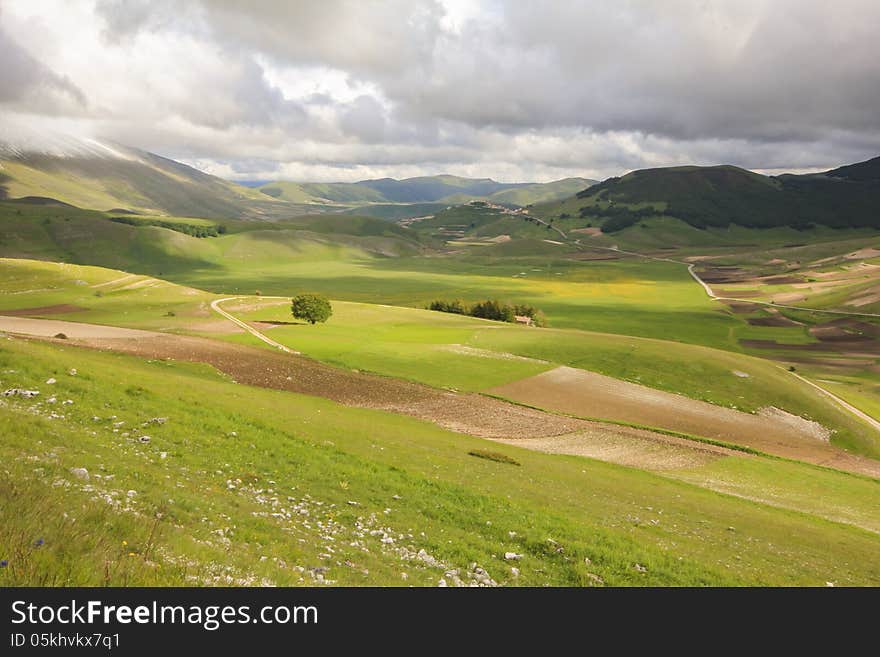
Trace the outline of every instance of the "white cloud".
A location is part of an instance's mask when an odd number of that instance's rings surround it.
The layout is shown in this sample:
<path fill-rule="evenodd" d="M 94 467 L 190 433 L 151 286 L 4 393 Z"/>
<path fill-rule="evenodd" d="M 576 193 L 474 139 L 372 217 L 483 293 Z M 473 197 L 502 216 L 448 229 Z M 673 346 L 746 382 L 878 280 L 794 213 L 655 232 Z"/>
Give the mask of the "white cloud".
<path fill-rule="evenodd" d="M 834 4 L 788 0 L 692 0 L 540 3 L 448 0 L 399 0 L 377 3 L 343 0 L 309 3 L 221 0 L 181 4 L 170 0 L 100 0 L 93 2 L 6 0 L 0 10 L 0 111 L 20 122 L 76 129 L 190 161 L 233 177 L 339 180 L 447 172 L 508 180 L 549 179 L 572 175 L 602 177 L 645 166 L 726 162 L 767 170 L 827 167 L 876 155 L 880 147 L 880 64 L 874 35 L 880 31 L 880 6 L 871 0 L 844 0 Z"/>

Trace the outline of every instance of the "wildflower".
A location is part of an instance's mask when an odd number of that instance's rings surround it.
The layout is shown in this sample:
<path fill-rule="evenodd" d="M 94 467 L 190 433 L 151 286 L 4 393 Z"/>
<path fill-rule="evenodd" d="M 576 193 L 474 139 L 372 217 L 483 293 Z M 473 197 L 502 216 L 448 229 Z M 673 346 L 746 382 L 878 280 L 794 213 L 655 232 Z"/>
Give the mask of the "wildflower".
<path fill-rule="evenodd" d="M 39 538 L 34 542 L 35 547 L 39 547 L 43 545 L 45 541 L 44 540 L 43 538 Z"/>
<path fill-rule="evenodd" d="M 134 552 L 129 552 L 128 555 L 130 557 L 135 557 L 136 555 L 136 553 Z"/>
<path fill-rule="evenodd" d="M 8 566 L 8 560 L 4 559 L 2 560 L 0 560 L 0 568 L 4 568 Z"/>
<path fill-rule="evenodd" d="M 123 546 L 127 546 L 128 544 L 129 543 L 125 540 L 122 540 L 122 544 Z"/>

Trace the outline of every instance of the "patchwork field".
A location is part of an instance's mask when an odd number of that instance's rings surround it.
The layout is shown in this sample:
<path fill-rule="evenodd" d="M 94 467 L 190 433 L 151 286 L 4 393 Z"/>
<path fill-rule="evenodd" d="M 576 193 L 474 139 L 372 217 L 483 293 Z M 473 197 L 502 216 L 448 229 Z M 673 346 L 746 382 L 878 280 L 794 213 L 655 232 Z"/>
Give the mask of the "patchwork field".
<path fill-rule="evenodd" d="M 89 249 L 85 237 L 99 218 L 91 215 L 2 234 L 0 248 L 16 244 L 46 260 L 0 259 L 0 330 L 14 336 L 0 345 L 1 388 L 40 392 L 2 397 L 5 499 L 29 500 L 51 520 L 43 529 L 27 518 L 5 518 L 0 547 L 17 565 L 2 573 L 8 583 L 95 583 L 458 584 L 864 584 L 880 581 L 876 501 L 880 443 L 875 429 L 785 370 L 793 361 L 799 373 L 872 415 L 878 406 L 872 358 L 850 370 L 786 359 L 794 350 L 750 346 L 749 340 L 816 348 L 832 344 L 840 359 L 856 358 L 838 347 L 852 325 L 816 322 L 785 310 L 745 308 L 710 300 L 680 264 L 632 257 L 597 260 L 500 255 L 471 253 L 414 257 L 405 250 L 429 248 L 421 238 L 377 234 L 369 221 L 354 235 L 334 233 L 340 225 L 300 217 L 297 224 L 256 231 L 231 222 L 225 234 L 201 239 L 163 227 L 109 223 L 108 231 L 125 230 L 122 250 L 99 240 Z M 472 301 L 488 298 L 538 305 L 550 318 L 551 328 L 537 329 L 420 309 L 436 298 Z M 290 317 L 289 296 L 300 291 L 322 291 L 332 295 L 334 314 L 326 324 L 312 327 Z M 118 258 L 139 273 L 58 262 L 48 230 L 65 230 L 66 258 L 107 263 Z M 222 309 L 303 356 L 280 353 L 211 310 L 211 302 L 228 297 Z M 29 542 L 35 532 L 47 540 L 38 551 Z M 784 365 L 747 354 L 775 354 Z M 512 564 L 504 552 L 524 555 Z"/>

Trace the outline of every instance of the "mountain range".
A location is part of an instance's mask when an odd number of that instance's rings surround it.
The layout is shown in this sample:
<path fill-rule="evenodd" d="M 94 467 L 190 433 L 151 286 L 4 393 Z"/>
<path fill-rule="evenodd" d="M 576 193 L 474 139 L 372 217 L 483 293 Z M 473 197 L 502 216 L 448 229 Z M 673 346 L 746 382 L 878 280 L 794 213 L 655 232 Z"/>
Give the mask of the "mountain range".
<path fill-rule="evenodd" d="M 549 183 L 500 183 L 490 179 L 474 179 L 443 175 L 398 180 L 387 178 L 350 183 L 309 183 L 275 182 L 252 188 L 213 176 L 187 165 L 146 151 L 110 142 L 69 138 L 55 138 L 41 142 L 40 147 L 0 144 L 0 199 L 47 197 L 79 207 L 102 210 L 120 209 L 142 213 L 217 218 L 272 219 L 308 213 L 345 211 L 365 205 L 437 202 L 451 205 L 478 199 L 513 205 L 563 199 L 594 182 L 583 178 L 571 178 Z"/>

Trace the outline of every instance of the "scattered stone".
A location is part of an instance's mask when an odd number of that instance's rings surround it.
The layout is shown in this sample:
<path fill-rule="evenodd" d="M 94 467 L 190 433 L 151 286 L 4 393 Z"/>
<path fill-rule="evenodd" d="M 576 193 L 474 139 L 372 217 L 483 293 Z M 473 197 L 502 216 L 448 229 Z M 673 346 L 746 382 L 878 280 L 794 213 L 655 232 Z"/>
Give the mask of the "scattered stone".
<path fill-rule="evenodd" d="M 83 480 L 88 481 L 90 477 L 87 468 L 77 467 L 79 468 L 73 468 L 69 471 L 76 477 Z"/>
<path fill-rule="evenodd" d="M 826 581 L 825 586 L 831 588 L 835 587 L 835 583 L 830 581 Z"/>
<path fill-rule="evenodd" d="M 62 405 L 73 405 L 73 400 L 69 399 L 62 401 Z"/>
<path fill-rule="evenodd" d="M 599 576 L 593 573 L 587 573 L 587 578 L 591 580 L 594 583 L 598 585 L 603 585 L 605 584 L 603 579 Z"/>
<path fill-rule="evenodd" d="M 403 499 L 398 495 L 396 494 L 392 496 L 392 499 L 397 500 Z"/>
<path fill-rule="evenodd" d="M 77 374 L 77 369 L 75 368 L 71 368 L 68 373 L 69 373 L 70 376 L 76 376 Z"/>
<path fill-rule="evenodd" d="M 505 560 L 518 560 L 522 559 L 523 554 L 519 554 L 514 552 L 505 552 L 504 557 Z"/>
<path fill-rule="evenodd" d="M 56 383 L 56 379 L 54 378 L 48 378 L 45 383 L 50 385 Z"/>
<path fill-rule="evenodd" d="M 511 572 L 512 576 L 516 578 L 520 576 L 520 571 L 519 569 L 515 567 L 511 567 Z"/>
<path fill-rule="evenodd" d="M 727 526 L 727 531 L 733 532 L 736 531 L 735 528 L 736 527 L 730 526 L 728 528 Z"/>
<path fill-rule="evenodd" d="M 514 538 L 517 536 L 517 532 L 515 531 L 508 531 L 508 534 L 510 538 Z"/>
<path fill-rule="evenodd" d="M 750 376 L 749 374 L 738 370 L 732 370 L 733 374 L 738 377 L 743 378 L 749 378 Z"/>
<path fill-rule="evenodd" d="M 445 579 L 440 579 L 437 586 L 443 588 L 448 587 L 448 585 Z"/>
<path fill-rule="evenodd" d="M 407 580 L 408 578 L 408 574 L 404 572 L 401 573 L 401 577 L 403 580 Z"/>
<path fill-rule="evenodd" d="M 155 424 L 156 425 L 162 425 L 167 422 L 168 418 L 162 417 L 155 417 L 143 423 L 143 426 L 151 425 Z"/>
<path fill-rule="evenodd" d="M 151 441 L 151 437 L 149 436 L 145 435 L 138 438 L 138 442 L 139 442 L 143 444 L 149 443 Z"/>
<path fill-rule="evenodd" d="M 359 502 L 351 500 L 350 500 L 346 502 L 348 503 L 347 504 L 351 506 L 360 506 Z"/>
<path fill-rule="evenodd" d="M 133 490 L 128 490 L 126 493 L 126 494 L 128 498 L 132 498 L 136 496 L 137 495 L 137 491 Z"/>
<path fill-rule="evenodd" d="M 29 390 L 14 388 L 5 390 L 1 395 L 7 397 L 20 396 L 26 398 L 32 398 L 38 396 L 41 392 L 34 390 Z"/>
<path fill-rule="evenodd" d="M 160 459 L 166 459 L 167 457 L 167 452 L 163 452 L 165 451 L 161 452 L 160 453 Z"/>
<path fill-rule="evenodd" d="M 644 566 L 640 564 L 636 563 L 634 566 L 635 570 L 641 573 L 646 573 L 648 569 Z"/>

